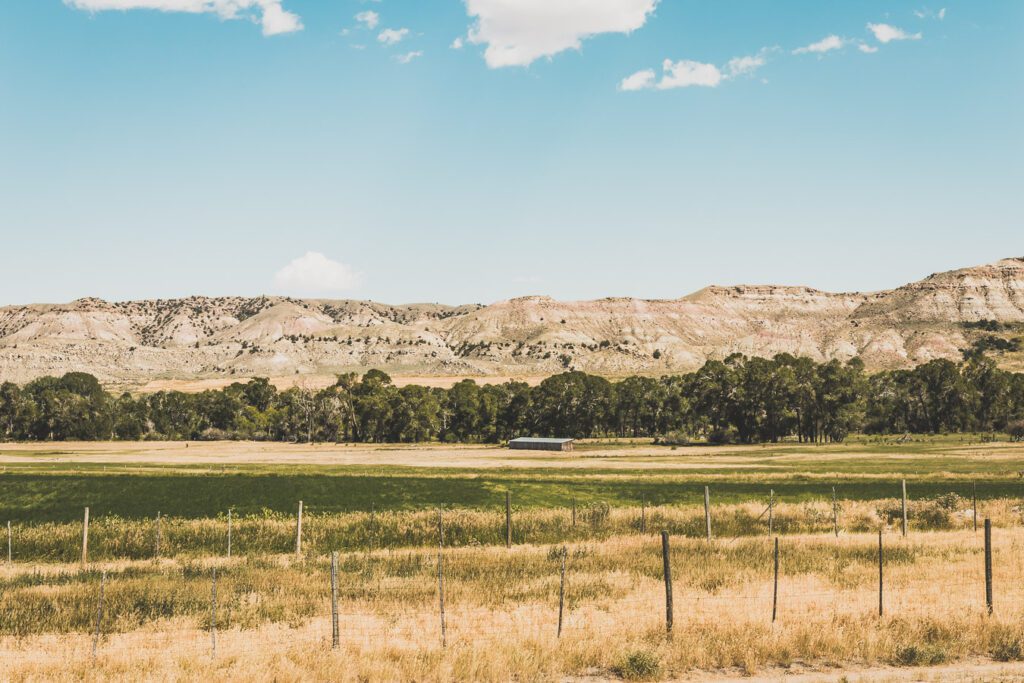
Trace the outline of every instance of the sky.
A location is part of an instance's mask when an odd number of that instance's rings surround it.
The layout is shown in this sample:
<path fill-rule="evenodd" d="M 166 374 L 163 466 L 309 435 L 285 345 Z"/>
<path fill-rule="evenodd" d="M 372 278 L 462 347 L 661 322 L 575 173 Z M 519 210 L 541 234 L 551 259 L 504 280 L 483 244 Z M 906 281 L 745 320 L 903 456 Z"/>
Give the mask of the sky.
<path fill-rule="evenodd" d="M 710 284 L 767 283 L 807 285 L 831 291 L 884 290 L 941 271 L 1024 254 L 1024 1 L 943 0 L 937 3 L 822 0 L 135 0 L 3 0 L 0 11 L 0 304 L 68 301 L 89 295 L 114 300 L 187 296 L 277 294 L 406 302 L 483 303 L 534 293 L 572 300 L 617 296 L 677 298 Z"/>

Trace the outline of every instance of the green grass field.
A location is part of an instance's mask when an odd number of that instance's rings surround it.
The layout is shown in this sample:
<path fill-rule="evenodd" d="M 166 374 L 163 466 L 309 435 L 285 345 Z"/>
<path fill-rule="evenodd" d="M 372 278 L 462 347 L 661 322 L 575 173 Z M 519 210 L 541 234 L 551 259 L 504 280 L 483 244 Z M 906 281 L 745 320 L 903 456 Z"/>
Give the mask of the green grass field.
<path fill-rule="evenodd" d="M 298 499 L 313 513 L 425 509 L 439 506 L 482 509 L 503 507 L 505 490 L 512 491 L 515 508 L 568 507 L 574 499 L 579 505 L 601 502 L 617 507 L 638 505 L 642 496 L 653 504 L 700 504 L 704 485 L 709 485 L 715 503 L 735 503 L 766 499 L 771 488 L 781 500 L 790 503 L 831 498 L 833 486 L 841 500 L 872 500 L 898 497 L 902 477 L 907 479 L 911 498 L 923 499 L 953 492 L 969 499 L 975 485 L 980 499 L 1024 498 L 1024 445 L 988 444 L 960 437 L 942 437 L 899 443 L 862 439 L 826 447 L 790 444 L 751 449 L 724 448 L 691 456 L 687 448 L 652 450 L 650 443 L 583 444 L 575 454 L 537 454 L 529 467 L 475 466 L 472 456 L 460 467 L 430 466 L 435 446 L 403 451 L 411 462 L 423 461 L 422 465 L 374 464 L 374 457 L 388 449 L 369 450 L 364 462 L 343 465 L 219 462 L 175 464 L 171 455 L 159 463 L 147 462 L 128 448 L 119 448 L 108 463 L 77 461 L 74 445 L 55 445 L 45 450 L 21 450 L 11 444 L 0 452 L 0 522 L 71 521 L 80 517 L 83 506 L 90 506 L 93 515 L 114 515 L 130 519 L 150 518 L 156 513 L 185 518 L 213 517 L 232 509 L 239 515 L 294 511 Z M 506 450 L 481 450 L 489 458 L 505 458 Z"/>

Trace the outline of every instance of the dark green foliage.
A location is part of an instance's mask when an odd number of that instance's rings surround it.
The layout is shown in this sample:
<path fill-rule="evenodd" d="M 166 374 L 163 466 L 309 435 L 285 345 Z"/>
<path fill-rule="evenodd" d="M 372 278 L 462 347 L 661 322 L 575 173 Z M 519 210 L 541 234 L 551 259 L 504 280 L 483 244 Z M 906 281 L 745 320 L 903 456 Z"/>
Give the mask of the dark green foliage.
<path fill-rule="evenodd" d="M 627 680 L 650 680 L 660 676 L 661 670 L 659 659 L 655 653 L 644 650 L 634 650 L 624 655 L 620 663 L 615 668 L 615 673 Z"/>
<path fill-rule="evenodd" d="M 994 640 L 991 651 L 991 655 L 994 660 L 1002 662 L 1011 662 L 1024 660 L 1024 641 L 1021 634 L 1018 629 L 1008 627 L 997 630 L 994 636 Z"/>
<path fill-rule="evenodd" d="M 635 376 L 616 381 L 574 370 L 550 376 L 535 387 L 519 382 L 483 386 L 468 378 L 447 389 L 418 386 L 395 387 L 388 375 L 378 370 L 339 376 L 335 385 L 316 392 L 298 386 L 280 392 L 263 377 L 194 395 L 170 390 L 137 397 L 126 393 L 116 397 L 105 392 L 94 377 L 81 373 L 39 378 L 22 387 L 9 383 L 0 384 L 0 440 L 235 439 L 316 442 L 443 442 L 496 443 L 523 435 L 577 437 L 648 437 L 679 433 L 715 444 L 773 442 L 789 437 L 809 443 L 842 442 L 850 433 L 929 433 L 1010 431 L 1014 438 L 1024 438 L 1024 374 L 1004 372 L 981 354 L 971 354 L 963 364 L 938 359 L 914 368 L 867 375 L 860 360 L 818 362 L 785 354 L 769 359 L 734 354 L 723 361 L 710 361 L 693 373 L 657 378 Z"/>
<path fill-rule="evenodd" d="M 993 332 L 997 332 L 1010 327 L 1008 324 L 1005 324 L 995 320 L 981 320 L 977 321 L 969 321 L 961 323 L 963 328 L 971 330 L 981 330 Z"/>
<path fill-rule="evenodd" d="M 948 655 L 940 645 L 934 644 L 916 644 L 898 647 L 895 653 L 894 663 L 903 666 L 931 666 L 943 663 L 948 660 Z"/>
<path fill-rule="evenodd" d="M 972 343 L 972 350 L 977 353 L 982 353 L 988 351 L 1011 352 L 1020 350 L 1021 346 L 1021 342 L 1020 338 L 1013 338 L 1007 339 L 991 335 L 986 335 Z"/>

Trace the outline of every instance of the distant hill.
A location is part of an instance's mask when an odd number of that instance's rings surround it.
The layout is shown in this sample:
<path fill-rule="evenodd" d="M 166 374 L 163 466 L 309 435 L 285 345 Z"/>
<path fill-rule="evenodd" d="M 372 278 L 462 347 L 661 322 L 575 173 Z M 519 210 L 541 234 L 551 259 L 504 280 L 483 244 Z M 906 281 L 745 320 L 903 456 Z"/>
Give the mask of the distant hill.
<path fill-rule="evenodd" d="M 288 377 L 380 368 L 398 376 L 541 376 L 572 368 L 609 375 L 656 374 L 693 370 L 709 358 L 722 358 L 733 352 L 764 356 L 785 352 L 818 359 L 861 357 L 870 369 L 909 366 L 937 358 L 960 358 L 961 351 L 992 332 L 970 322 L 997 321 L 997 334 L 1012 335 L 1024 322 L 1024 258 L 1013 258 L 986 265 L 936 274 L 888 292 L 835 294 L 798 286 L 755 285 L 711 286 L 676 300 L 613 298 L 565 303 L 546 297 L 525 297 L 484 305 L 447 306 L 432 304 L 388 305 L 365 301 L 297 299 L 282 297 L 197 297 L 112 303 L 90 297 L 67 303 L 0 307 L 0 380 L 24 382 L 38 376 L 76 370 L 91 372 L 110 384 L 139 385 L 155 379 L 243 378 L 253 376 Z M 1017 363 L 1012 353 L 1003 364 Z"/>

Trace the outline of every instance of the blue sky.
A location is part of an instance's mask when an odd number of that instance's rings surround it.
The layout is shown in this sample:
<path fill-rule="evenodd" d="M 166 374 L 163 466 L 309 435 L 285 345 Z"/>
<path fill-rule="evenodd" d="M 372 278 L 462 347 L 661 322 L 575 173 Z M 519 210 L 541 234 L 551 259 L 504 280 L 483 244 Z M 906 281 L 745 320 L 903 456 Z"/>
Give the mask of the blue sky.
<path fill-rule="evenodd" d="M 4 0 L 0 13 L 0 304 L 71 300 L 83 296 L 123 299 L 208 294 L 286 293 L 388 301 L 488 302 L 534 292 L 570 299 L 625 295 L 674 299 L 709 283 L 766 282 L 809 285 L 835 291 L 887 288 L 946 269 L 1024 254 L 1024 2 L 895 2 L 675 0 L 380 0 Z"/>

